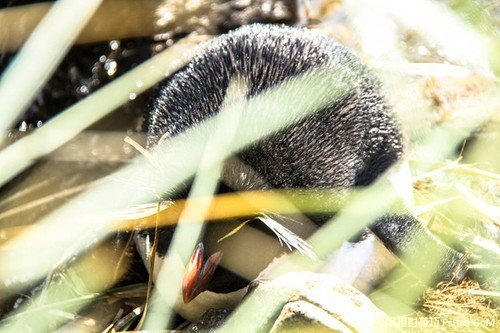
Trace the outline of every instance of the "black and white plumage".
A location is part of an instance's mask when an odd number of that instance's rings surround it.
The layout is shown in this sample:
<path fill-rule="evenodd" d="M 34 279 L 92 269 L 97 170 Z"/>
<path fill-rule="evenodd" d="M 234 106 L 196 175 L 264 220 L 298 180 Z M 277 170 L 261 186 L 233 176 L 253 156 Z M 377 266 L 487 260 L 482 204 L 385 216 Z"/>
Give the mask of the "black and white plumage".
<path fill-rule="evenodd" d="M 238 157 L 265 181 L 256 186 L 248 181 L 249 177 L 232 185 L 238 190 L 261 188 L 323 188 L 344 190 L 355 186 L 369 185 L 390 166 L 403 156 L 402 139 L 398 124 L 385 101 L 379 82 L 354 54 L 339 44 L 317 32 L 281 26 L 251 25 L 239 29 L 207 43 L 189 63 L 163 83 L 148 115 L 148 147 L 153 147 L 163 137 L 174 137 L 210 118 L 218 113 L 225 99 L 227 89 L 233 79 L 242 77 L 247 84 L 246 98 L 263 93 L 286 80 L 318 68 L 326 68 L 336 74 L 334 79 L 325 78 L 321 84 L 337 88 L 338 79 L 348 81 L 347 89 L 336 99 L 329 101 L 327 106 L 239 152 Z M 413 217 L 409 216 L 387 216 L 373 224 L 371 228 L 389 249 L 397 253 L 424 251 L 413 255 L 429 253 L 446 247 L 434 238 Z M 464 274 L 465 266 L 461 261 L 461 255 L 451 249 L 445 249 L 446 255 L 438 279 L 449 278 L 456 273 L 459 278 Z M 410 234 L 413 239 L 423 240 L 426 247 L 422 249 L 409 246 Z M 321 224 L 327 217 L 313 217 L 314 223 Z M 300 96 L 303 92 L 296 90 L 295 95 Z"/>

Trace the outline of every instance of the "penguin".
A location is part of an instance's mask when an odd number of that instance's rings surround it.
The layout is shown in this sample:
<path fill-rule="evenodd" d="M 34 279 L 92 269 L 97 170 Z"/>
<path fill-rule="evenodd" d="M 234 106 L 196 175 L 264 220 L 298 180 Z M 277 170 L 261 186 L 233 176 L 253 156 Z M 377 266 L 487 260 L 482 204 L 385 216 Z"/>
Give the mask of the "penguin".
<path fill-rule="evenodd" d="M 162 138 L 179 136 L 217 114 L 221 110 L 229 87 L 236 78 L 243 78 L 246 86 L 245 99 L 267 93 L 273 88 L 296 77 L 312 75 L 320 68 L 327 68 L 337 79 L 321 78 L 323 84 L 336 90 L 338 79 L 350 82 L 344 92 L 314 112 L 237 152 L 236 156 L 252 173 L 241 169 L 231 172 L 231 166 L 225 167 L 226 173 L 234 175 L 230 188 L 239 191 L 266 189 L 333 189 L 341 191 L 370 185 L 392 165 L 403 158 L 404 148 L 400 126 L 385 98 L 381 83 L 353 52 L 319 32 L 286 26 L 254 24 L 239 28 L 206 43 L 188 64 L 162 82 L 146 116 L 148 148 L 152 149 Z M 395 215 L 388 214 L 373 222 L 369 228 L 390 251 L 400 256 L 426 256 L 438 249 L 444 250 L 445 255 L 436 275 L 437 280 L 461 280 L 467 270 L 464 255 L 448 247 L 429 233 L 410 213 Z M 195 281 L 206 281 L 206 275 L 202 278 L 190 272 L 189 290 L 184 290 L 188 302 L 204 289 Z M 195 253 L 197 272 L 214 271 L 199 262 L 202 256 L 198 247 Z M 326 222 L 332 215 L 310 216 L 311 220 L 319 227 Z M 152 232 L 143 232 L 138 234 L 138 243 L 152 237 Z M 416 238 L 425 246 L 417 247 L 408 245 Z M 304 92 L 298 88 L 292 94 L 307 99 Z M 416 270 L 420 267 L 409 267 Z"/>

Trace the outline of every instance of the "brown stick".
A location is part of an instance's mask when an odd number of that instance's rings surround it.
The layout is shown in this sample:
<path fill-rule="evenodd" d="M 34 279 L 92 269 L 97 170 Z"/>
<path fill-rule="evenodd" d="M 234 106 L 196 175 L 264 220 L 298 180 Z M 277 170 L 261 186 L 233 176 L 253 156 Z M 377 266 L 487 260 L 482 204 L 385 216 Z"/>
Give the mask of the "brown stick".
<path fill-rule="evenodd" d="M 340 194 L 334 194 L 329 197 L 322 197 L 322 200 L 317 200 L 309 193 L 291 195 L 285 191 L 248 191 L 250 192 L 229 193 L 208 198 L 190 199 L 196 205 L 198 201 L 201 205 L 204 200 L 212 200 L 210 207 L 205 218 L 207 220 L 220 220 L 238 217 L 246 217 L 255 216 L 262 213 L 269 212 L 281 214 L 292 214 L 300 212 L 319 213 L 323 213 L 335 211 L 339 209 L 342 201 Z M 123 220 L 117 221 L 111 225 L 112 230 L 133 230 L 137 228 L 150 228 L 155 226 L 157 217 L 156 211 L 151 214 L 140 218 Z M 172 205 L 158 213 L 158 227 L 168 226 L 176 224 L 186 204 L 186 200 L 177 200 Z"/>
<path fill-rule="evenodd" d="M 84 29 L 76 41 L 77 44 L 147 36 L 151 36 L 159 32 L 162 28 L 157 25 L 156 10 L 163 0 L 105 0 Z M 22 46 L 36 26 L 51 7 L 52 3 L 46 3 L 29 5 L 7 8 L 0 11 L 0 53 L 14 52 Z"/>

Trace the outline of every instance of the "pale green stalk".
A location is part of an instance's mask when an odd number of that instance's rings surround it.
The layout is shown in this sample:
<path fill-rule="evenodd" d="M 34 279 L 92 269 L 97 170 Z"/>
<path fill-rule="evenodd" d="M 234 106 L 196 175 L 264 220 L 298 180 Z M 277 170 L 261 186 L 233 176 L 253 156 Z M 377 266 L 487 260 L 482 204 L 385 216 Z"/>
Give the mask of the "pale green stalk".
<path fill-rule="evenodd" d="M 59 0 L 54 3 L 50 10 L 43 18 L 12 62 L 0 78 L 0 145 L 5 138 L 9 130 L 33 100 L 48 80 L 73 43 L 99 6 L 102 0 Z"/>

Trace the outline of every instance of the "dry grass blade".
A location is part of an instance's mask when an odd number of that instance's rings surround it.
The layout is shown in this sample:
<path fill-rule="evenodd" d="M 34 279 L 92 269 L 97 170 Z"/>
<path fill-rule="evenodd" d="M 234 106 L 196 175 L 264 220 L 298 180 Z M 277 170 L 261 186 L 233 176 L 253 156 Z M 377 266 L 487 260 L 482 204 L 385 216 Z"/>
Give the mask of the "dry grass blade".
<path fill-rule="evenodd" d="M 18 191 L 12 195 L 0 201 L 0 206 L 3 206 L 24 196 L 26 196 L 51 182 L 54 177 L 51 177 L 53 178 L 46 179 L 39 182 L 35 184 Z"/>
<path fill-rule="evenodd" d="M 457 169 L 452 169 L 458 172 L 462 172 L 467 173 L 471 175 L 484 177 L 489 178 L 496 181 L 500 181 L 500 174 L 481 169 L 468 165 L 461 165 L 456 168 Z"/>
<path fill-rule="evenodd" d="M 455 186 L 457 190 L 467 201 L 471 205 L 477 210 L 487 217 L 493 222 L 500 227 L 500 207 L 496 207 L 488 204 L 482 200 L 473 195 L 470 191 L 466 189 L 467 188 L 458 182 Z"/>
<path fill-rule="evenodd" d="M 83 191 L 87 190 L 96 185 L 104 181 L 100 178 L 99 180 L 93 181 L 80 185 L 65 189 L 55 193 L 49 195 L 19 206 L 4 211 L 0 213 L 0 220 L 5 219 L 11 216 L 37 207 L 62 198 L 65 198 Z"/>
<path fill-rule="evenodd" d="M 235 234 L 244 227 L 247 223 L 251 221 L 252 220 L 247 220 L 241 223 L 235 228 L 225 235 L 217 240 L 217 242 L 220 242 L 230 237 Z"/>
<path fill-rule="evenodd" d="M 146 298 L 145 304 L 144 305 L 144 309 L 142 313 L 142 316 L 135 330 L 140 331 L 143 325 L 146 318 L 151 295 L 153 286 L 154 275 L 153 272 L 155 272 L 155 265 L 156 253 L 158 246 L 159 238 L 158 223 L 159 215 L 161 204 L 160 200 L 157 204 L 156 218 L 155 223 L 155 234 L 153 242 L 149 256 L 150 267 L 149 271 L 150 273 L 148 279 Z"/>
<path fill-rule="evenodd" d="M 490 293 L 482 290 L 477 282 L 470 280 L 466 280 L 458 285 L 447 283 L 442 283 L 435 289 L 427 289 L 425 293 L 422 309 L 418 316 L 435 318 L 440 319 L 445 325 L 434 331 L 459 332 L 463 332 L 464 329 L 475 327 L 478 331 L 487 332 L 495 332 L 498 324 L 499 313 L 488 297 Z M 457 325 L 456 323 L 462 323 Z"/>
<path fill-rule="evenodd" d="M 130 137 L 128 135 L 124 140 L 125 142 L 129 144 L 133 147 L 141 154 L 147 158 L 150 163 L 154 166 L 159 168 L 160 167 L 158 163 L 150 152 L 137 142 Z"/>

